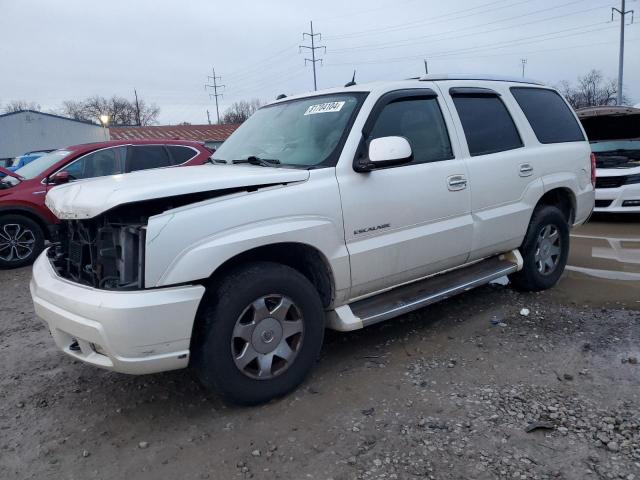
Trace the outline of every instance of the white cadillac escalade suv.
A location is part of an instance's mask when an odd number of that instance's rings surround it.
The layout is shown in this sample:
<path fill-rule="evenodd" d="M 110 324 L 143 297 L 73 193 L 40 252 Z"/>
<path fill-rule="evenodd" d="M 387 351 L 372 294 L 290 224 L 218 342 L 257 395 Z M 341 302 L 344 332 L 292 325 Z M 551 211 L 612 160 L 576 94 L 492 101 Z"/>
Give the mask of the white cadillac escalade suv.
<path fill-rule="evenodd" d="M 358 85 L 280 99 L 258 110 L 213 154 L 211 166 L 146 171 L 73 183 L 50 190 L 46 204 L 60 218 L 59 241 L 42 254 L 34 265 L 31 291 L 37 314 L 47 323 L 58 347 L 78 360 L 119 372 L 139 374 L 193 367 L 203 384 L 235 403 L 256 404 L 289 392 L 306 377 L 320 353 L 325 328 L 349 331 L 383 321 L 509 274 L 514 288 L 537 291 L 555 285 L 567 261 L 570 228 L 587 220 L 594 206 L 594 167 L 585 135 L 572 110 L 554 89 L 522 80 L 476 76 L 431 75 L 411 80 Z"/>

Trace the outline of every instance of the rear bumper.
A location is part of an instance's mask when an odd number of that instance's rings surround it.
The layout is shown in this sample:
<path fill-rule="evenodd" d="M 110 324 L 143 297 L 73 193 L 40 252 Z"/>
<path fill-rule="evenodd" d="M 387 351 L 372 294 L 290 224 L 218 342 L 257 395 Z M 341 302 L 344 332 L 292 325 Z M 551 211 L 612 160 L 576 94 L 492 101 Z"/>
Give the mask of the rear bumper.
<path fill-rule="evenodd" d="M 636 213 L 640 212 L 640 184 L 623 185 L 617 188 L 604 188 L 596 189 L 596 205 L 595 212 L 622 213 Z"/>
<path fill-rule="evenodd" d="M 171 370 L 187 367 L 189 360 L 189 346 L 192 328 L 197 309 L 205 290 L 203 286 L 197 285 L 149 290 L 120 292 L 100 290 L 76 284 L 59 277 L 51 265 L 45 251 L 34 263 L 30 288 L 36 314 L 46 322 L 58 347 L 67 354 L 79 360 L 96 366 L 123 373 L 140 374 Z"/>
<path fill-rule="evenodd" d="M 594 207 L 594 200 L 595 194 L 593 189 L 591 189 L 581 193 L 577 195 L 576 202 L 576 210 L 575 214 L 574 225 L 580 225 L 586 222 L 589 218 L 593 211 Z"/>

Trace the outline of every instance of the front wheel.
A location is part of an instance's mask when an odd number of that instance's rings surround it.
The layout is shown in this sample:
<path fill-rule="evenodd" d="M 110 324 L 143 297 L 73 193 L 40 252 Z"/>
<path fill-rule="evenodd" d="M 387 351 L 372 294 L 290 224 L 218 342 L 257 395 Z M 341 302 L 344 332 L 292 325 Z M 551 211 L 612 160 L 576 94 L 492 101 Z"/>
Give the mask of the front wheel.
<path fill-rule="evenodd" d="M 0 217 L 0 268 L 4 269 L 21 267 L 31 265 L 44 248 L 44 234 L 42 229 L 36 222 L 29 218 L 21 215 L 11 214 Z"/>
<path fill-rule="evenodd" d="M 554 286 L 560 278 L 566 265 L 569 249 L 569 226 L 564 214 L 555 206 L 542 206 L 535 210 L 522 246 L 520 250 L 523 257 L 523 269 L 509 277 L 516 289 L 524 291 L 538 291 L 548 289 Z"/>
<path fill-rule="evenodd" d="M 318 293 L 306 277 L 290 267 L 270 262 L 260 262 L 240 267 L 232 272 L 208 292 L 198 316 L 193 365 L 202 383 L 232 403 L 247 405 L 259 404 L 283 395 L 297 387 L 309 373 L 319 355 L 324 333 L 324 310 Z"/>

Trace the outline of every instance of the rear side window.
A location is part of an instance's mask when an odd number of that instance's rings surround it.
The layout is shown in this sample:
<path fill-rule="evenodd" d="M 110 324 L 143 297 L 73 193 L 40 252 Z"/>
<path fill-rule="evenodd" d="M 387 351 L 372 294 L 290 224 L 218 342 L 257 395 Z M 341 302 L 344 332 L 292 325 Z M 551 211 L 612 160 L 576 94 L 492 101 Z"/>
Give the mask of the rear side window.
<path fill-rule="evenodd" d="M 571 110 L 557 92 L 545 89 L 521 87 L 514 87 L 510 90 L 527 118 L 539 142 L 544 144 L 580 141 L 585 140 L 581 130 Z"/>
<path fill-rule="evenodd" d="M 500 98 L 496 95 L 453 95 L 453 100 L 464 130 L 471 156 L 475 156 L 505 151 L 522 147 L 522 142 L 516 127 L 507 109 Z"/>
<path fill-rule="evenodd" d="M 195 157 L 198 153 L 191 148 L 190 147 L 173 145 L 169 145 L 167 148 L 172 158 L 172 162 L 175 166 L 186 162 Z"/>
<path fill-rule="evenodd" d="M 397 100 L 385 106 L 378 116 L 368 137 L 369 141 L 377 138 L 389 136 L 398 136 L 405 137 L 410 143 L 413 154 L 413 163 L 424 163 L 444 160 L 453 158 L 453 155 L 448 134 L 441 111 L 435 98 L 408 98 Z"/>
<path fill-rule="evenodd" d="M 164 147 L 160 145 L 141 145 L 139 146 L 131 146 L 128 151 L 127 158 L 127 166 L 126 171 L 131 172 L 148 169 L 171 166 L 171 163 L 169 157 Z"/>

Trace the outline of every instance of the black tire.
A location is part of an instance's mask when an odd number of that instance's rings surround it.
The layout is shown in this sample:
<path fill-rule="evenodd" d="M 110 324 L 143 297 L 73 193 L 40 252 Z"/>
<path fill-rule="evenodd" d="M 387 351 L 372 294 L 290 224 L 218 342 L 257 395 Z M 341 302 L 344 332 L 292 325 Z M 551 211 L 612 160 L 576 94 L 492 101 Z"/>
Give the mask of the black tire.
<path fill-rule="evenodd" d="M 25 216 L 16 214 L 0 215 L 0 269 L 6 269 L 22 267 L 32 264 L 44 248 L 45 237 L 42 229 L 38 223 L 31 219 Z"/>
<path fill-rule="evenodd" d="M 510 277 L 513 287 L 521 291 L 539 291 L 551 288 L 558 282 L 565 268 L 568 256 L 570 238 L 568 221 L 562 211 L 556 207 L 547 205 L 536 208 L 531 219 L 524 241 L 520 249 L 523 259 L 523 269 Z M 555 251 L 559 250 L 557 257 L 550 256 L 550 262 L 556 265 L 552 268 L 546 263 L 539 259 L 547 256 L 538 257 L 539 247 L 541 252 L 546 249 Z M 557 231 L 558 235 L 559 245 L 552 244 L 549 248 L 549 241 L 544 246 L 543 239 L 544 233 Z"/>
<path fill-rule="evenodd" d="M 219 282 L 210 286 L 199 310 L 194 332 L 192 364 L 202 384 L 209 389 L 219 394 L 228 402 L 241 405 L 253 405 L 263 403 L 286 394 L 297 387 L 310 372 L 319 356 L 324 336 L 324 309 L 317 291 L 307 278 L 292 268 L 280 264 L 268 262 L 258 262 L 242 266 L 232 271 Z M 292 301 L 297 325 L 303 325 L 303 330 L 299 336 L 287 337 L 280 330 L 279 342 L 292 340 L 297 342 L 291 349 L 297 351 L 291 362 L 280 367 L 282 371 L 271 378 L 257 378 L 263 371 L 257 358 L 242 370 L 235 362 L 239 356 L 234 349 L 244 352 L 244 347 L 256 345 L 256 349 L 265 347 L 265 336 L 273 338 L 273 330 L 264 330 L 260 336 L 256 325 L 264 324 L 262 320 L 251 323 L 252 333 L 247 335 L 253 340 L 245 342 L 236 335 L 245 315 L 255 319 L 258 311 L 246 312 L 264 297 L 267 304 L 271 301 L 272 296 L 286 298 Z M 283 362 L 274 351 L 261 356 L 276 354 L 266 376 L 272 375 L 276 362 Z M 274 320 L 276 309 L 269 308 L 268 321 Z"/>

